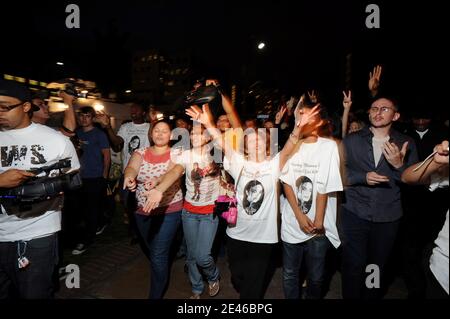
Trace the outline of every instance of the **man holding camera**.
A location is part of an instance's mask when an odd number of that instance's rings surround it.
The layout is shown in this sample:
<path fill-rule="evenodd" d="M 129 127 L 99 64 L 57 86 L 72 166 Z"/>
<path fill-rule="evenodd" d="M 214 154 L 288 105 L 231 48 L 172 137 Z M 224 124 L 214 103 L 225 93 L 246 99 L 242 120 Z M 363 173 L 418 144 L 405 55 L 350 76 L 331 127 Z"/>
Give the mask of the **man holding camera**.
<path fill-rule="evenodd" d="M 52 165 L 63 159 L 70 159 L 71 166 L 68 170 L 75 170 L 79 168 L 79 162 L 74 148 L 69 139 L 58 132 L 42 125 L 31 122 L 30 112 L 38 111 L 38 107 L 32 104 L 30 93 L 26 87 L 14 82 L 0 80 L 0 209 L 0 299 L 15 297 L 28 299 L 35 298 L 51 298 L 53 294 L 53 287 L 52 276 L 58 258 L 56 233 L 61 230 L 61 216 L 62 196 L 52 196 L 44 200 L 24 202 L 22 198 L 17 196 L 2 196 L 7 191 L 12 191 L 16 186 L 24 187 L 33 176 L 29 171 L 38 168 Z M 59 172 L 54 170 L 49 172 L 49 176 L 58 176 Z M 10 200 L 16 200 L 12 206 Z M 37 194 L 41 197 L 46 194 Z M 43 187 L 43 191 L 48 190 Z"/>

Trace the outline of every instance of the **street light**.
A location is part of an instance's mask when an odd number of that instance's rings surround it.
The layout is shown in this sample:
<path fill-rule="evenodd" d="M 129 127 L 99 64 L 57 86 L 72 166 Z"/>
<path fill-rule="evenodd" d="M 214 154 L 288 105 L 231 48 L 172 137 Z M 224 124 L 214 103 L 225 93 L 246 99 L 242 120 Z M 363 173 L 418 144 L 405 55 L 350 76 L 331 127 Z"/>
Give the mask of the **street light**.
<path fill-rule="evenodd" d="M 130 94 L 132 91 L 128 89 L 128 90 L 125 91 L 125 93 Z"/>
<path fill-rule="evenodd" d="M 257 47 L 258 47 L 259 50 L 261 50 L 265 47 L 265 43 L 264 42 L 260 42 Z"/>
<path fill-rule="evenodd" d="M 57 65 L 62 66 L 65 64 L 62 62 L 56 62 Z"/>

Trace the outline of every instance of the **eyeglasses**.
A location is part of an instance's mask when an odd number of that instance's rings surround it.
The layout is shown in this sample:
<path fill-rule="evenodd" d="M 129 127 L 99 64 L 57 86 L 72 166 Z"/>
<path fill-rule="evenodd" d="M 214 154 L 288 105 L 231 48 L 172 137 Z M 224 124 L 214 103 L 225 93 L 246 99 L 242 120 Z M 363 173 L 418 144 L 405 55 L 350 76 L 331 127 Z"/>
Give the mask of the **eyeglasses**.
<path fill-rule="evenodd" d="M 2 105 L 0 105 L 0 112 L 8 112 L 13 109 L 24 104 L 26 102 L 20 102 L 20 103 L 13 105 L 8 106 Z"/>
<path fill-rule="evenodd" d="M 370 107 L 369 112 L 372 113 L 377 113 L 381 110 L 382 113 L 386 113 L 390 111 L 388 110 L 395 110 L 394 108 L 388 107 L 380 107 L 372 106 L 374 107 Z"/>

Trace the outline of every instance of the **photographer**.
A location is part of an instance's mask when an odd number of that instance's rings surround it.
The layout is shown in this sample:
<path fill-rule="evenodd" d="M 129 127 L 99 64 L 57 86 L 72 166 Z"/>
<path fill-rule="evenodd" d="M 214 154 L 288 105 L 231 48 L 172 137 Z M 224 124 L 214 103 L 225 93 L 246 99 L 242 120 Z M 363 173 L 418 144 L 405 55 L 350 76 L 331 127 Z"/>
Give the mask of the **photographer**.
<path fill-rule="evenodd" d="M 58 243 L 56 234 L 61 228 L 61 209 L 63 197 L 57 196 L 50 199 L 32 203 L 23 216 L 14 212 L 24 203 L 13 206 L 8 205 L 8 198 L 1 197 L 0 228 L 0 299 L 15 297 L 28 299 L 35 298 L 51 298 L 53 294 L 53 287 L 52 276 L 57 260 L 57 247 Z M 0 162 L 0 188 L 10 190 L 26 181 L 34 175 L 25 171 L 51 165 L 65 158 L 72 160 L 70 170 L 79 169 L 79 164 L 74 147 L 68 138 L 43 125 L 32 123 L 28 113 L 38 110 L 31 102 L 31 96 L 27 88 L 17 83 L 0 80 L 0 138 L 2 151 Z M 57 171 L 52 171 L 51 176 L 55 175 Z"/>

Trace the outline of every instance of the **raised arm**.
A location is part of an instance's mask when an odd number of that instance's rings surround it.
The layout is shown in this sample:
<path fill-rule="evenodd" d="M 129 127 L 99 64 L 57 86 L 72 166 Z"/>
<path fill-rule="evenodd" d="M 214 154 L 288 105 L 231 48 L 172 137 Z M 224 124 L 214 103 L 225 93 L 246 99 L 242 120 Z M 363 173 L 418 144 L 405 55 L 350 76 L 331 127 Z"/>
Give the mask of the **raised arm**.
<path fill-rule="evenodd" d="M 242 128 L 242 124 L 240 120 L 239 116 L 231 100 L 220 88 L 220 86 L 217 80 L 206 80 L 206 85 L 214 84 L 219 90 L 222 100 L 222 106 L 225 112 L 232 127 L 233 128 Z"/>
<path fill-rule="evenodd" d="M 114 152 L 119 152 L 123 149 L 124 145 L 124 141 L 122 137 L 118 136 L 111 127 L 110 118 L 107 114 L 103 112 L 98 112 L 95 117 L 94 121 L 100 124 L 105 130 L 109 140 L 111 144 L 111 148 L 112 148 Z"/>
<path fill-rule="evenodd" d="M 300 116 L 298 113 L 299 110 L 296 107 L 295 113 L 296 119 L 296 123 L 293 130 L 283 148 L 280 153 L 280 170 L 282 170 L 285 164 L 290 156 L 296 148 L 296 144 L 297 144 L 301 137 L 301 132 L 304 126 L 313 121 L 315 116 L 319 114 L 320 110 L 319 109 L 320 104 L 318 104 L 311 109 L 304 108 L 304 113 Z M 318 123 L 317 126 L 321 126 L 321 123 Z"/>
<path fill-rule="evenodd" d="M 351 91 L 348 91 L 348 94 L 345 93 L 345 91 L 343 91 L 344 98 L 343 99 L 343 103 L 344 110 L 342 118 L 342 138 L 343 138 L 347 135 L 348 127 L 348 120 L 351 107 L 352 106 Z"/>
<path fill-rule="evenodd" d="M 75 130 L 77 126 L 75 111 L 74 112 L 73 104 L 76 99 L 76 97 L 70 95 L 64 92 L 60 92 L 59 96 L 63 99 L 64 104 L 67 105 L 67 109 L 64 112 L 63 124 L 62 131 L 63 134 L 69 136 L 73 136 Z"/>
<path fill-rule="evenodd" d="M 382 66 L 380 65 L 375 66 L 372 73 L 371 71 L 369 74 L 369 80 L 368 85 L 370 93 L 373 99 L 378 93 L 379 91 L 380 80 L 382 72 Z"/>

